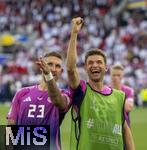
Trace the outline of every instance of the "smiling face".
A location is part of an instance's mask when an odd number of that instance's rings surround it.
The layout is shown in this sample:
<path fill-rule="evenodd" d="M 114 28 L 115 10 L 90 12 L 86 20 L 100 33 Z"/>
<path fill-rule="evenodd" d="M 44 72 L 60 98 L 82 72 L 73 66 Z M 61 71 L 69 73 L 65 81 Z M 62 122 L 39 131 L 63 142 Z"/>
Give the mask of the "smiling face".
<path fill-rule="evenodd" d="M 118 68 L 113 68 L 113 70 L 112 68 L 110 72 L 112 83 L 115 84 L 121 84 L 121 81 L 123 77 L 123 70 Z"/>
<path fill-rule="evenodd" d="M 53 77 L 55 78 L 56 82 L 60 77 L 63 71 L 62 64 L 62 60 L 59 58 L 55 56 L 48 56 L 44 58 L 45 61 L 48 65 L 53 75 Z"/>
<path fill-rule="evenodd" d="M 86 61 L 85 64 L 85 69 L 88 75 L 89 79 L 90 80 L 94 82 L 99 82 L 103 81 L 105 73 L 107 69 L 107 67 L 103 56 L 102 55 L 94 54 L 89 56 L 88 56 Z"/>

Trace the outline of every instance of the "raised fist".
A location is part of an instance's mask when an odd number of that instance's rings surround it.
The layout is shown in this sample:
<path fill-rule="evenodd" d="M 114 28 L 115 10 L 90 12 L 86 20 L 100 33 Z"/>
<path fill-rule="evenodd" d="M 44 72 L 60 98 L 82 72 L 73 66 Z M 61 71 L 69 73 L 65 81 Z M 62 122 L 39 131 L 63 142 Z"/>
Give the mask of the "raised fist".
<path fill-rule="evenodd" d="M 72 33 L 78 33 L 82 26 L 84 21 L 83 20 L 81 17 L 77 17 L 77 18 L 72 19 Z"/>

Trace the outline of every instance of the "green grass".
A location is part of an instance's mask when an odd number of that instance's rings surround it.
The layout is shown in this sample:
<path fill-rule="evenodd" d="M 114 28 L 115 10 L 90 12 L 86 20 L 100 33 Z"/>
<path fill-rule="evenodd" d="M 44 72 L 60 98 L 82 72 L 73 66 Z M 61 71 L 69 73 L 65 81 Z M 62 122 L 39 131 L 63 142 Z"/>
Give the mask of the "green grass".
<path fill-rule="evenodd" d="M 136 149 L 137 150 L 147 150 L 147 117 L 147 108 L 135 108 L 131 113 L 131 128 L 133 136 Z M 63 122 L 61 127 L 62 131 L 62 144 L 63 150 L 69 150 L 70 136 L 70 130 L 71 124 L 70 111 L 66 116 Z M 0 125 L 2 125 L 6 124 L 6 114 L 8 113 L 9 107 L 9 106 L 4 105 L 0 104 Z"/>
<path fill-rule="evenodd" d="M 132 110 L 131 117 L 131 128 L 135 144 L 136 150 L 147 150 L 147 108 L 141 108 L 137 109 L 136 108 L 133 112 Z"/>
<path fill-rule="evenodd" d="M 5 104 L 0 104 L 0 125 L 6 125 L 7 120 L 6 117 L 9 110 L 9 107 L 11 107 Z"/>

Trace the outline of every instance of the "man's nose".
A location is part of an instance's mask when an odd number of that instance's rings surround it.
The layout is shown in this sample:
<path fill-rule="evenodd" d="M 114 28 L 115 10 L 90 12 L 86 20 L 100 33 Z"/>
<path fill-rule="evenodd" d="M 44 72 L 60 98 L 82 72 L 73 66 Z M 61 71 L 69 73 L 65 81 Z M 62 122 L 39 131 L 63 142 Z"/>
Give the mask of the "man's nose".
<path fill-rule="evenodd" d="M 56 68 L 54 64 L 51 68 L 51 71 L 56 71 Z"/>
<path fill-rule="evenodd" d="M 116 79 L 120 78 L 118 76 L 114 76 L 115 80 Z"/>
<path fill-rule="evenodd" d="M 93 64 L 93 67 L 97 67 L 98 65 L 95 61 Z"/>

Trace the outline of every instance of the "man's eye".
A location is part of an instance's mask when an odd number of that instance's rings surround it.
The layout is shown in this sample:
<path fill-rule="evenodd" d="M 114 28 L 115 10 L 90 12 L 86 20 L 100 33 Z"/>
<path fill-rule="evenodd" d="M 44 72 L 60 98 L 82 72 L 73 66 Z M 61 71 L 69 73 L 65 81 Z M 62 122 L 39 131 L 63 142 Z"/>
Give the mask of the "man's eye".
<path fill-rule="evenodd" d="M 94 63 L 91 61 L 89 61 L 88 64 L 91 65 Z"/>
<path fill-rule="evenodd" d="M 56 65 L 56 68 L 61 68 L 61 66 L 60 65 Z"/>
<path fill-rule="evenodd" d="M 53 64 L 52 63 L 48 63 L 48 66 L 52 66 Z"/>

